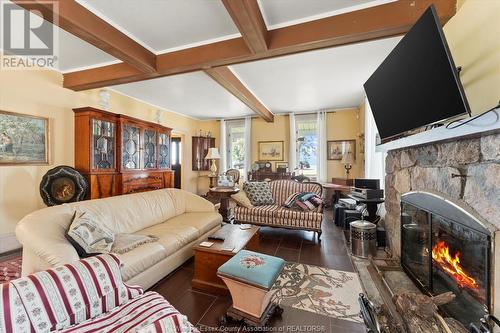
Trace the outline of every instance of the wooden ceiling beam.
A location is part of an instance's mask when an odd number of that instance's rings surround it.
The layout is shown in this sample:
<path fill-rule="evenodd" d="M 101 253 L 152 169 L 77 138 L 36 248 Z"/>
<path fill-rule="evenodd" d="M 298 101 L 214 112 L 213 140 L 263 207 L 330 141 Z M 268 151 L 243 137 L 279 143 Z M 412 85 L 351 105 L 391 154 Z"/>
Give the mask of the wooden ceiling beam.
<path fill-rule="evenodd" d="M 254 53 L 261 53 L 267 51 L 267 43 L 268 31 L 258 4 L 256 0 L 222 0 L 223 3 L 246 43 L 249 49 Z"/>
<path fill-rule="evenodd" d="M 208 75 L 228 91 L 245 104 L 267 122 L 274 122 L 274 115 L 254 96 L 236 76 L 227 66 L 223 66 L 215 68 L 207 69 L 204 72 Z"/>
<path fill-rule="evenodd" d="M 176 74 L 251 61 L 324 48 L 344 45 L 378 39 L 391 37 L 406 33 L 416 21 L 431 4 L 435 5 L 441 23 L 445 24 L 456 13 L 456 0 L 400 0 L 395 2 L 295 25 L 268 31 L 268 51 L 253 54 L 242 37 L 164 54 L 157 56 L 157 72 L 144 74 L 125 64 L 111 65 L 83 71 L 68 73 L 64 75 L 64 86 L 69 89 L 80 90 L 102 87 L 117 84 L 134 82 L 151 78 Z"/>
<path fill-rule="evenodd" d="M 48 20 L 62 29 L 87 42 L 107 53 L 123 61 L 138 70 L 145 73 L 152 73 L 156 71 L 156 55 L 132 39 L 73 0 L 56 0 L 52 2 L 40 0 L 33 1 L 11 0 L 15 3 L 26 10 L 30 10 Z M 123 73 L 129 75 L 128 70 Z"/>
<path fill-rule="evenodd" d="M 163 54 L 157 56 L 157 72 L 153 73 L 143 73 L 129 65 L 125 64 L 115 64 L 79 71 L 64 74 L 64 79 L 63 84 L 65 88 L 71 89 L 77 91 L 92 89 L 113 85 L 140 81 L 158 77 L 207 69 L 216 66 L 222 66 L 243 61 L 251 54 L 242 37 L 228 40 Z"/>

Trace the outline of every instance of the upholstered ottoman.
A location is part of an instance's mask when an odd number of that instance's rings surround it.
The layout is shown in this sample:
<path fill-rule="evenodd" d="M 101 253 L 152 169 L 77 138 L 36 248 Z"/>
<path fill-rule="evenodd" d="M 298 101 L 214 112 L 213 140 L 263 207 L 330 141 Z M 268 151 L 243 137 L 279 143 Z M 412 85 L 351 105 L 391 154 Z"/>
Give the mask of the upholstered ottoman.
<path fill-rule="evenodd" d="M 232 296 L 233 304 L 226 315 L 232 319 L 239 320 L 243 320 L 248 324 L 255 326 L 263 326 L 273 314 L 281 314 L 282 310 L 279 306 L 270 303 L 272 294 L 270 290 L 272 286 L 281 272 L 285 263 L 283 259 L 259 253 L 246 250 L 242 250 L 234 256 L 219 268 L 217 274 L 226 284 Z"/>

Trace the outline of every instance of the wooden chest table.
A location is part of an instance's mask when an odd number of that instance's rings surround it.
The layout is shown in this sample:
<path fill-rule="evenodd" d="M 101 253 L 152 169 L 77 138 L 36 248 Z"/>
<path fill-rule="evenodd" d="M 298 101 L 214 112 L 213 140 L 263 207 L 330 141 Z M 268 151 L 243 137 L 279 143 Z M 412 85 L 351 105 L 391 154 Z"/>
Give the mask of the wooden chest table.
<path fill-rule="evenodd" d="M 192 281 L 192 287 L 196 289 L 203 290 L 215 294 L 228 295 L 229 292 L 225 284 L 217 275 L 218 268 L 242 249 L 257 251 L 259 247 L 259 238 L 258 227 L 252 226 L 248 229 L 242 230 L 239 225 L 227 224 L 221 229 L 225 236 L 225 241 L 213 240 L 211 239 L 207 241 L 215 243 L 210 247 L 205 247 L 198 245 L 194 246 L 195 266 L 194 277 Z"/>

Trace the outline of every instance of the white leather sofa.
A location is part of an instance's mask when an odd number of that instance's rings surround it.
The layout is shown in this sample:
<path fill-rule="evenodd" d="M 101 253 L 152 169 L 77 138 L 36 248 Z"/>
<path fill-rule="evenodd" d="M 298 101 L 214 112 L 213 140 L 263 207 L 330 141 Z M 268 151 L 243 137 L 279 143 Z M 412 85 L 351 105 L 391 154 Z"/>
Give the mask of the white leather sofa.
<path fill-rule="evenodd" d="M 41 209 L 26 216 L 16 226 L 16 236 L 23 245 L 22 276 L 52 267 L 79 260 L 77 253 L 65 236 L 76 208 L 81 211 L 91 211 L 110 229 L 116 233 L 133 233 L 158 236 L 160 241 L 142 245 L 122 255 L 118 255 L 123 263 L 122 272 L 123 279 L 127 283 L 149 288 L 183 263 L 193 255 L 192 246 L 207 237 L 221 227 L 222 218 L 212 203 L 192 193 L 176 189 L 164 189 L 160 190 L 68 204 Z"/>

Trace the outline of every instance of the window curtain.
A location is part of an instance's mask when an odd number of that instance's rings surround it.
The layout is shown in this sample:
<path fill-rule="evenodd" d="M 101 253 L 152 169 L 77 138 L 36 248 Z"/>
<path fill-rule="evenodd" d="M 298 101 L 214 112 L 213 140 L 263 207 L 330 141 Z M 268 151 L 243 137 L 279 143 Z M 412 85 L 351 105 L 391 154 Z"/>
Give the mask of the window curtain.
<path fill-rule="evenodd" d="M 222 119 L 220 121 L 220 147 L 219 152 L 221 157 L 220 159 L 219 168 L 219 172 L 221 173 L 225 173 L 227 169 L 227 146 L 226 141 L 227 137 L 226 130 L 226 121 Z"/>
<path fill-rule="evenodd" d="M 291 172 L 294 172 L 297 167 L 297 138 L 296 123 L 295 114 L 290 112 L 289 117 L 290 134 L 289 139 L 289 168 Z"/>
<path fill-rule="evenodd" d="M 384 188 L 385 182 L 385 164 L 386 152 L 376 152 L 376 145 L 379 139 L 378 131 L 371 110 L 368 100 L 365 97 L 365 178 L 379 179 L 380 181 L 381 188 Z"/>
<path fill-rule="evenodd" d="M 327 135 L 326 128 L 327 118 L 326 120 L 327 115 L 325 111 L 319 111 L 317 114 L 318 141 L 317 167 L 317 176 L 319 182 L 327 182 L 327 155 L 326 157 L 327 149 Z"/>
<path fill-rule="evenodd" d="M 252 119 L 249 115 L 245 119 L 244 138 L 245 152 L 244 161 L 244 179 L 247 179 L 248 175 L 249 174 L 247 173 L 251 171 L 252 159 L 252 146 L 251 127 Z"/>

